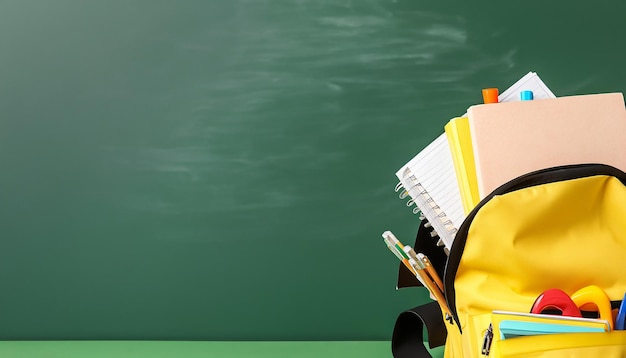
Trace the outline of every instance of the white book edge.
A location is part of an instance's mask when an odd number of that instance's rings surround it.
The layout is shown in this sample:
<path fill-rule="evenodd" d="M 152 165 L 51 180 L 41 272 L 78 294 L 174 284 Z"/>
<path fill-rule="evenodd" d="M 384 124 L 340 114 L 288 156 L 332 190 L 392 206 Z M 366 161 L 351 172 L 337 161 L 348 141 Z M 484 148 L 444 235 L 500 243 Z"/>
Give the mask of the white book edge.
<path fill-rule="evenodd" d="M 610 331 L 610 325 L 608 321 L 603 319 L 577 317 L 558 315 L 537 314 L 533 313 L 520 312 L 499 310 L 493 310 L 491 314 L 497 315 L 516 316 L 521 317 L 541 319 L 552 320 L 567 322 L 594 323 L 606 325 L 607 331 Z"/>
<path fill-rule="evenodd" d="M 595 318 L 590 318 L 578 317 L 559 315 L 553 315 L 533 313 L 512 311 L 500 310 L 493 310 L 491 314 L 501 315 L 505 315 L 525 317 L 532 318 L 543 318 L 548 319 L 568 321 L 589 322 L 603 323 L 608 321 L 604 320 Z"/>

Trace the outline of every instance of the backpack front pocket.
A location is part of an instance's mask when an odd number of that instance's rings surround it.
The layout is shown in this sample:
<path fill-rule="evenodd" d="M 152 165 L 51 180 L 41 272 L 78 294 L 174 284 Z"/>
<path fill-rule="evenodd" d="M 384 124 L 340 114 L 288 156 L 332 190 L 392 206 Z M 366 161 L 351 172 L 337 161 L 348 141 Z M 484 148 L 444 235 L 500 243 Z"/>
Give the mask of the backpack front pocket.
<path fill-rule="evenodd" d="M 490 357 L 510 358 L 521 357 L 559 358 L 566 357 L 588 357 L 617 358 L 626 357 L 626 331 L 611 331 L 613 332 L 591 333 L 573 333 L 518 337 L 494 341 Z"/>

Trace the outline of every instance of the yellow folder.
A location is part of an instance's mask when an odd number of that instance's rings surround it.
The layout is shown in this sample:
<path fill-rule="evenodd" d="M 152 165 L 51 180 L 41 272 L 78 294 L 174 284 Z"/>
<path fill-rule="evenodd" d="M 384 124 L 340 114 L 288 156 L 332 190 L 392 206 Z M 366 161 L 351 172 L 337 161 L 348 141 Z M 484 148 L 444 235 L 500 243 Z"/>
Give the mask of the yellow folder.
<path fill-rule="evenodd" d="M 444 127 L 452 155 L 460 193 L 465 214 L 467 214 L 477 205 L 480 200 L 475 165 L 469 121 L 468 117 L 457 117 L 450 120 Z"/>

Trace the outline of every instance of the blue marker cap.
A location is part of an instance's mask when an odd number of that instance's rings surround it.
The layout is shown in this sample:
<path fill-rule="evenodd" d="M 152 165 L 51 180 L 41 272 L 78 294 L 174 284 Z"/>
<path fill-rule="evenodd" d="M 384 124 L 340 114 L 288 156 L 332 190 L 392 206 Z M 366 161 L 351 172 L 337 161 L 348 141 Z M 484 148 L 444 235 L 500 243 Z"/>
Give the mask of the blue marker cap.
<path fill-rule="evenodd" d="M 533 92 L 528 90 L 526 90 L 520 92 L 520 97 L 521 101 L 524 101 L 533 100 Z"/>

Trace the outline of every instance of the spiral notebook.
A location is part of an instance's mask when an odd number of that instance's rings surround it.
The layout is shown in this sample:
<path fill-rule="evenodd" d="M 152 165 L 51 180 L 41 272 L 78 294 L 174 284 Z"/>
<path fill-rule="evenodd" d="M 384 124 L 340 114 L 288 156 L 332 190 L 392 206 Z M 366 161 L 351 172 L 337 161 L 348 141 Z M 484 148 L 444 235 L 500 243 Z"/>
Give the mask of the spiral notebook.
<path fill-rule="evenodd" d="M 438 245 L 443 246 L 447 253 L 452 245 L 456 232 L 466 216 L 458 183 L 453 159 L 447 136 L 444 132 L 395 173 L 400 181 L 396 187 L 401 199 L 408 197 L 407 206 L 412 207 L 414 213 L 421 213 L 433 228 L 432 236 L 439 236 Z M 532 90 L 536 98 L 555 98 L 553 94 L 535 72 L 529 72 L 499 96 L 499 102 L 506 102 L 519 101 L 520 92 L 526 90 Z"/>
<path fill-rule="evenodd" d="M 459 225 L 465 218 L 451 153 L 445 132 L 443 133 L 399 170 L 396 174 L 400 181 L 396 188 L 396 192 L 402 189 L 401 198 L 410 196 L 407 206 L 415 206 L 412 212 L 417 213 L 421 211 L 426 220 L 431 224 L 434 230 L 433 234 L 440 237 L 439 245 L 443 245 L 449 250 Z"/>

